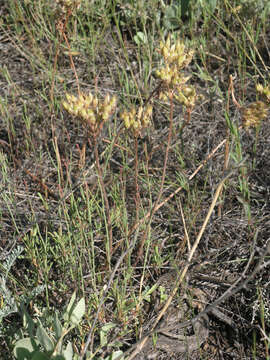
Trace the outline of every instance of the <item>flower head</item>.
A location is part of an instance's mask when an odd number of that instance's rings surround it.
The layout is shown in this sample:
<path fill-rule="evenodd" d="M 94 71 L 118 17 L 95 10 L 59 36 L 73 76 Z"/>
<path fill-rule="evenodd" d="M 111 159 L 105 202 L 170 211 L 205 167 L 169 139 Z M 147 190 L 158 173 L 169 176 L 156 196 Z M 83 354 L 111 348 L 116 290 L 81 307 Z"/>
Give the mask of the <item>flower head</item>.
<path fill-rule="evenodd" d="M 256 101 L 251 104 L 247 107 L 243 109 L 242 115 L 242 119 L 243 125 L 245 129 L 249 129 L 251 127 L 257 127 L 262 122 L 260 121 L 267 117 L 267 106 L 264 102 L 260 101 Z"/>
<path fill-rule="evenodd" d="M 270 87 L 269 85 L 264 87 L 263 85 L 259 84 L 257 84 L 256 87 L 257 92 L 262 96 L 263 100 L 269 103 L 270 103 Z"/>
<path fill-rule="evenodd" d="M 59 14 L 65 14 L 69 12 L 71 12 L 71 13 L 75 10 L 80 8 L 81 4 L 81 0 L 56 0 L 56 4 L 59 12 L 61 13 Z"/>
<path fill-rule="evenodd" d="M 130 130 L 136 135 L 140 134 L 141 130 L 145 128 L 150 124 L 152 116 L 152 109 L 153 111 L 152 105 L 149 104 L 145 109 L 141 105 L 136 113 L 136 111 L 135 105 L 134 107 L 133 105 L 129 111 L 125 111 L 121 114 L 121 118 L 123 121 L 126 128 L 126 129 Z"/>
<path fill-rule="evenodd" d="M 168 100 L 168 93 L 173 94 L 174 98 L 179 102 L 190 108 L 194 106 L 197 98 L 195 88 L 192 86 L 186 84 L 190 78 L 190 76 L 186 76 L 182 70 L 189 64 L 192 59 L 194 52 L 193 50 L 186 50 L 184 43 L 178 40 L 173 44 L 169 36 L 166 41 L 160 43 L 160 52 L 164 60 L 164 66 L 157 70 L 156 75 L 161 79 L 165 86 L 164 85 L 163 89 L 160 94 L 160 98 L 164 100 Z"/>
<path fill-rule="evenodd" d="M 71 114 L 79 118 L 86 124 L 93 135 L 97 135 L 101 129 L 103 125 L 109 118 L 114 111 L 116 107 L 117 100 L 115 96 L 111 97 L 108 93 L 102 102 L 97 96 L 93 96 L 91 93 L 85 94 L 79 94 L 77 97 L 73 95 L 66 93 L 66 101 L 63 101 L 63 107 Z"/>

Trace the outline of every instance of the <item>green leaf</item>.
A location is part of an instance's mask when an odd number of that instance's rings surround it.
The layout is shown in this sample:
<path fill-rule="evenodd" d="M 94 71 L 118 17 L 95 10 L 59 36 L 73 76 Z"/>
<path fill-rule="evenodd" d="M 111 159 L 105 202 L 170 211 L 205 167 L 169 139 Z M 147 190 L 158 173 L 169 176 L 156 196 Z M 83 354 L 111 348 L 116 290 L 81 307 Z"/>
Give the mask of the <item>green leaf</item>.
<path fill-rule="evenodd" d="M 60 338 L 62 334 L 62 326 L 57 313 L 55 313 L 53 323 L 53 327 L 56 337 L 57 340 L 60 339 Z"/>
<path fill-rule="evenodd" d="M 31 359 L 32 353 L 37 350 L 38 350 L 38 343 L 32 338 L 29 337 L 21 339 L 20 340 L 16 342 L 13 352 L 14 355 L 16 359 L 21 360 Z"/>
<path fill-rule="evenodd" d="M 148 43 L 147 42 L 147 36 L 142 32 L 137 32 L 135 36 L 134 35 L 134 40 L 137 45 L 144 44 Z"/>
<path fill-rule="evenodd" d="M 107 340 L 107 335 L 110 330 L 116 326 L 117 325 L 113 323 L 109 323 L 105 325 L 101 328 L 100 335 L 100 344 L 101 346 L 105 346 L 106 345 L 108 341 Z"/>
<path fill-rule="evenodd" d="M 118 351 L 115 351 L 107 357 L 106 356 L 105 360 L 113 360 L 117 358 L 119 356 L 123 354 L 124 353 L 120 350 L 116 350 Z"/>
<path fill-rule="evenodd" d="M 46 351 L 51 352 L 49 351 L 53 351 L 54 347 L 53 343 L 51 339 L 43 327 L 42 324 L 39 324 L 36 335 L 38 340 L 43 347 L 44 347 Z"/>
<path fill-rule="evenodd" d="M 188 11 L 189 10 L 189 6 L 190 0 L 182 0 L 181 3 L 181 16 L 185 15 Z"/>
<path fill-rule="evenodd" d="M 35 323 L 34 322 L 28 313 L 24 305 L 22 304 L 21 303 L 21 307 L 23 314 L 23 323 L 24 327 L 26 327 L 31 338 L 35 337 L 34 336 Z"/>
<path fill-rule="evenodd" d="M 208 6 L 210 13 L 211 11 L 211 15 L 213 13 L 216 7 L 217 1 L 218 0 L 208 0 L 206 1 L 208 4 Z"/>
<path fill-rule="evenodd" d="M 160 302 L 162 303 L 166 301 L 168 297 L 168 295 L 166 293 L 166 288 L 163 286 L 159 286 L 160 298 Z"/>
<path fill-rule="evenodd" d="M 212 15 L 216 7 L 217 1 L 218 0 L 199 0 L 201 7 L 207 9 L 208 13 L 209 11 Z"/>
<path fill-rule="evenodd" d="M 150 302 L 151 298 L 151 295 L 157 288 L 158 287 L 157 284 L 155 284 L 149 289 L 148 285 L 145 289 L 142 294 L 143 301 L 144 300 L 148 302 Z"/>
<path fill-rule="evenodd" d="M 65 350 L 62 352 L 64 356 L 65 360 L 72 360 L 73 358 L 73 350 L 71 342 L 69 342 Z"/>
<path fill-rule="evenodd" d="M 76 295 L 76 291 L 73 292 L 75 293 L 73 293 L 70 301 L 64 314 L 64 319 L 66 320 L 70 319 L 71 315 L 71 314 L 73 311 L 75 305 Z"/>
<path fill-rule="evenodd" d="M 180 18 L 181 20 L 181 6 L 172 5 L 167 7 L 166 6 L 164 17 L 164 27 L 168 30 L 173 30 L 179 27 L 180 23 L 181 23 Z"/>
<path fill-rule="evenodd" d="M 78 325 L 80 321 L 85 313 L 85 302 L 84 298 L 81 298 L 77 305 L 75 307 L 70 315 L 70 320 L 74 325 Z"/>
<path fill-rule="evenodd" d="M 43 353 L 44 352 L 36 351 L 31 358 L 31 360 L 50 360 L 50 357 Z"/>

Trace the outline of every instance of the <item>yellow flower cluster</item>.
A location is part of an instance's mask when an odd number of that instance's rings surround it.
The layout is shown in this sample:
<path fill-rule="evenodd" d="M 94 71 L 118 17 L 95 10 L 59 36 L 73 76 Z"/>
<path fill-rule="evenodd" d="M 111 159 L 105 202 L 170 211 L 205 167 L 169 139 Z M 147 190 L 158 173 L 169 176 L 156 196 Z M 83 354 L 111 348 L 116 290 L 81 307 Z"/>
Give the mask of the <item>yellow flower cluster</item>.
<path fill-rule="evenodd" d="M 178 67 L 174 65 L 166 64 L 165 66 L 156 72 L 157 76 L 163 81 L 170 87 L 174 87 L 181 86 L 187 82 L 190 78 L 190 76 L 184 77 L 179 71 Z"/>
<path fill-rule="evenodd" d="M 186 51 L 184 43 L 178 40 L 175 44 L 171 44 L 171 40 L 169 36 L 164 44 L 164 42 L 160 42 L 160 52 L 164 60 L 164 65 L 161 69 L 157 70 L 156 75 L 164 82 L 165 86 L 165 90 L 161 92 L 160 97 L 161 99 L 166 100 L 168 99 L 168 91 L 173 93 L 176 100 L 188 107 L 193 107 L 195 103 L 196 99 L 196 92 L 194 87 L 186 84 L 190 77 L 191 76 L 184 76 L 181 70 L 182 70 L 189 64 L 192 59 L 194 52 L 193 50 Z"/>
<path fill-rule="evenodd" d="M 71 114 L 80 118 L 89 128 L 93 135 L 97 135 L 101 128 L 104 122 L 106 122 L 114 111 L 116 107 L 117 100 L 115 96 L 111 97 L 107 94 L 103 102 L 96 97 L 98 96 L 94 96 L 90 93 L 88 94 L 81 94 L 76 97 L 76 96 L 70 94 L 66 94 L 66 101 L 63 102 L 63 107 Z"/>
<path fill-rule="evenodd" d="M 121 118 L 124 122 L 125 128 L 131 130 L 135 134 L 139 134 L 142 129 L 147 127 L 150 123 L 152 116 L 152 109 L 153 111 L 152 105 L 148 105 L 145 110 L 142 106 L 140 106 L 137 113 L 136 114 L 136 109 L 134 105 L 129 111 L 125 111 L 121 114 Z"/>
<path fill-rule="evenodd" d="M 267 117 L 267 106 L 264 102 L 260 101 L 256 101 L 247 107 L 243 109 L 242 118 L 243 125 L 245 129 L 249 129 L 251 127 L 257 127 L 263 119 Z"/>
<path fill-rule="evenodd" d="M 263 85 L 259 84 L 257 84 L 256 87 L 257 92 L 262 96 L 263 100 L 267 101 L 266 102 L 270 103 L 270 88 L 269 86 L 263 87 Z"/>
<path fill-rule="evenodd" d="M 192 86 L 188 86 L 184 85 L 180 90 L 178 86 L 176 90 L 174 93 L 174 97 L 178 102 L 183 104 L 187 107 L 191 108 L 194 107 L 197 97 L 196 91 L 194 87 Z"/>
<path fill-rule="evenodd" d="M 188 65 L 192 59 L 194 54 L 194 50 L 186 51 L 184 43 L 178 40 L 177 39 L 176 43 L 171 45 L 171 39 L 169 36 L 164 44 L 164 42 L 160 42 L 160 52 L 164 59 L 165 64 L 169 64 L 177 66 L 178 70 L 182 69 Z"/>

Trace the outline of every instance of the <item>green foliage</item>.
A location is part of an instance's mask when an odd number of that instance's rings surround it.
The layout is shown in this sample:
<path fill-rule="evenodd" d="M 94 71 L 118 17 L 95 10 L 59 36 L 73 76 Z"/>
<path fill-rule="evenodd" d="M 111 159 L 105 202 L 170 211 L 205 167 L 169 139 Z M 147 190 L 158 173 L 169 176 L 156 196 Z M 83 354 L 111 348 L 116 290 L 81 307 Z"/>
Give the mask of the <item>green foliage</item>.
<path fill-rule="evenodd" d="M 137 32 L 137 33 L 134 37 L 135 44 L 136 43 L 139 47 L 139 45 L 146 44 L 147 42 L 147 36 L 142 32 Z"/>
<path fill-rule="evenodd" d="M 213 13 L 215 9 L 217 4 L 217 0 L 199 0 L 198 2 L 201 8 L 201 9 L 205 9 L 210 13 L 212 14 Z"/>
<path fill-rule="evenodd" d="M 2 274 L 0 278 L 0 290 L 2 299 L 0 300 L 2 301 L 4 305 L 0 310 L 0 324 L 2 321 L 2 319 L 12 313 L 17 312 L 17 305 L 15 299 L 10 291 L 7 286 L 7 281 L 9 272 L 12 266 L 15 262 L 17 257 L 20 255 L 23 250 L 24 249 L 20 247 L 15 249 L 14 249 L 2 266 Z"/>
<path fill-rule="evenodd" d="M 18 308 L 17 303 L 15 296 L 9 288 L 7 284 L 8 279 L 10 271 L 16 260 L 21 254 L 24 248 L 19 246 L 10 253 L 7 258 L 3 263 L 0 268 L 1 272 L 0 281 L 0 297 L 2 305 L 0 309 L 0 332 L 1 330 L 1 326 L 2 320 L 10 314 L 18 312 Z M 20 296 L 20 301 L 28 304 L 30 300 L 40 294 L 44 290 L 45 286 L 37 286 L 31 290 L 30 294 L 25 294 Z"/>
<path fill-rule="evenodd" d="M 21 360 L 47 360 L 51 359 L 56 360 L 73 360 L 78 359 L 78 355 L 73 353 L 72 345 L 69 341 L 65 347 L 63 344 L 63 340 L 66 335 L 79 324 L 85 313 L 85 302 L 84 298 L 81 298 L 78 303 L 75 303 L 76 297 L 76 293 L 74 292 L 65 312 L 62 314 L 63 322 L 63 326 L 56 311 L 53 317 L 52 327 L 53 331 L 50 331 L 44 327 L 40 319 L 36 323 L 29 315 L 24 306 L 22 306 L 22 310 L 24 323 L 24 329 L 28 336 L 22 338 L 16 342 L 13 352 L 16 359 Z"/>
<path fill-rule="evenodd" d="M 181 2 L 177 1 L 178 2 L 175 2 L 171 5 L 166 7 L 164 10 L 164 12 L 163 25 L 166 30 L 174 30 L 178 28 L 181 22 L 182 11 Z M 185 1 L 185 3 L 188 3 L 190 1 Z"/>

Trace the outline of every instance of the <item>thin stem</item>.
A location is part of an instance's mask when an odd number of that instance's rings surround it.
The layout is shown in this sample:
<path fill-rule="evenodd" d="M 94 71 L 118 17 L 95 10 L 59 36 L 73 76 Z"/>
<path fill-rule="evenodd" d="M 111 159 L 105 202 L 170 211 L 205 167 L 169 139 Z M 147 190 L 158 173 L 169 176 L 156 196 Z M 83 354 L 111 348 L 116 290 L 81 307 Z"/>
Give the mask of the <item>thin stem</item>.
<path fill-rule="evenodd" d="M 170 122 L 169 127 L 168 140 L 165 155 L 163 170 L 162 175 L 161 184 L 158 196 L 156 200 L 155 205 L 153 209 L 153 214 L 156 210 L 156 208 L 161 198 L 163 191 L 165 179 L 167 168 L 168 157 L 170 148 L 172 135 L 173 119 L 173 107 L 174 109 L 173 102 L 173 95 L 171 92 L 170 97 Z"/>
<path fill-rule="evenodd" d="M 221 143 L 219 143 L 205 159 L 196 169 L 188 178 L 188 181 L 191 181 L 197 174 L 206 164 L 214 155 L 217 151 L 219 149 L 225 144 L 226 140 L 225 138 Z M 159 209 L 170 200 L 178 193 L 184 188 L 180 186 L 162 202 L 156 205 L 155 210 L 156 211 Z M 129 232 L 128 236 L 131 236 L 132 234 L 142 223 L 144 221 L 152 215 L 151 209 L 143 218 L 138 221 Z"/>
<path fill-rule="evenodd" d="M 53 69 L 52 76 L 52 81 L 51 85 L 50 94 L 51 103 L 53 103 L 54 88 L 55 82 L 55 77 L 57 62 L 59 54 L 60 48 L 60 44 L 66 28 L 69 18 L 71 15 L 71 11 L 69 10 L 67 14 L 64 22 L 61 20 L 60 19 L 57 25 L 57 28 L 60 34 L 59 40 L 57 43 L 56 51 L 55 53 Z"/>
<path fill-rule="evenodd" d="M 167 145 L 166 149 L 165 154 L 163 169 L 161 183 L 158 195 L 154 205 L 150 211 L 150 214 L 148 223 L 140 244 L 136 260 L 135 265 L 137 264 L 142 255 L 143 250 L 147 232 L 154 214 L 157 210 L 163 191 L 165 179 L 167 168 L 168 157 L 170 148 L 172 135 L 173 119 L 173 95 L 171 91 L 170 96 L 170 121 L 168 137 Z"/>
<path fill-rule="evenodd" d="M 223 172 L 224 173 L 227 171 L 229 162 L 230 150 L 230 131 L 228 126 L 227 124 L 226 135 L 226 141 L 224 157 Z M 236 102 L 233 91 L 233 81 L 231 75 L 230 77 L 230 83 L 228 91 L 228 97 L 226 106 L 226 110 L 227 114 L 229 114 L 230 104 L 230 93 Z M 223 202 L 221 201 L 218 207 L 218 217 L 221 217 L 222 213 Z M 222 195 L 223 189 L 221 189 L 220 194 L 220 198 L 222 198 Z"/>
<path fill-rule="evenodd" d="M 136 210 L 136 218 L 135 222 L 137 223 L 139 218 L 139 204 L 140 198 L 138 180 L 138 134 L 136 134 L 135 137 L 135 186 L 136 196 L 135 200 Z"/>
<path fill-rule="evenodd" d="M 80 88 L 79 81 L 75 66 L 73 60 L 72 56 L 71 51 L 70 45 L 66 36 L 64 32 L 62 34 L 64 38 L 66 43 L 69 50 L 69 54 L 70 62 L 72 69 L 73 70 L 76 81 L 78 92 L 79 95 L 80 93 Z"/>
<path fill-rule="evenodd" d="M 256 161 L 257 147 L 259 138 L 260 126 L 256 126 L 256 131 L 255 142 L 253 146 L 253 155 L 252 168 L 255 169 L 256 165 Z"/>
<path fill-rule="evenodd" d="M 187 107 L 186 118 L 184 122 L 180 128 L 179 132 L 179 136 L 181 141 L 181 151 L 183 154 L 184 149 L 184 145 L 183 134 L 184 129 L 190 122 L 191 118 L 191 114 L 192 108 L 189 107 L 188 109 Z"/>
<path fill-rule="evenodd" d="M 98 149 L 98 144 L 96 134 L 93 138 L 94 148 L 94 152 L 96 164 L 98 175 L 99 180 L 102 192 L 105 205 L 106 221 L 107 219 L 109 238 L 109 247 L 107 255 L 107 259 L 109 267 L 110 269 L 110 260 L 112 252 L 113 235 L 112 234 L 112 226 L 111 221 L 109 204 L 107 195 L 103 179 L 103 172 L 100 165 Z"/>

